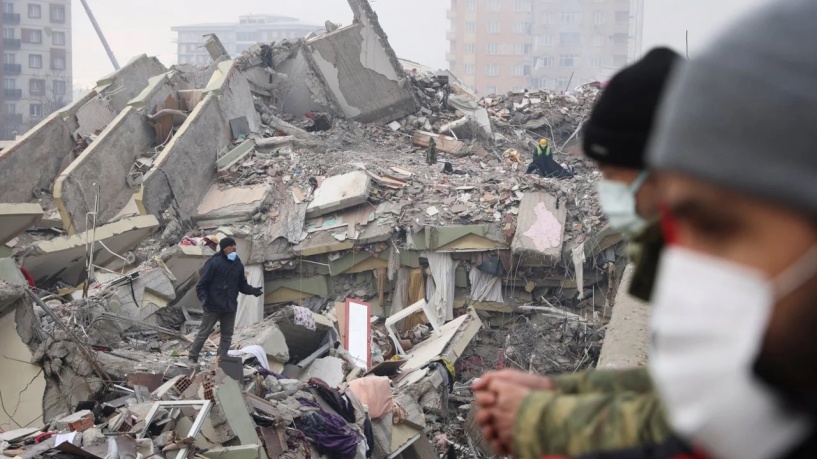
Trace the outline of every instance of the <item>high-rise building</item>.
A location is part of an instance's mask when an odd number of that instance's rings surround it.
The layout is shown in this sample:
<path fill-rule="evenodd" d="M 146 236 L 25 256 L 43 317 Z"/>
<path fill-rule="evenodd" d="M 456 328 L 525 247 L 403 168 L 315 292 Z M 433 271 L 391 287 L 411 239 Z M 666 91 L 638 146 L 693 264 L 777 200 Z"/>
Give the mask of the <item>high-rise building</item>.
<path fill-rule="evenodd" d="M 615 71 L 637 58 L 641 51 L 643 0 L 451 0 L 451 6 L 447 13 L 450 20 L 450 29 L 447 36 L 450 43 L 450 51 L 447 56 L 451 71 L 480 95 L 487 95 L 525 89 L 546 89 L 560 92 L 591 81 L 606 79 Z"/>
<path fill-rule="evenodd" d="M 0 74 L 3 84 L 3 90 L 0 94 L 0 138 L 11 139 L 14 132 L 22 134 L 51 113 L 66 105 L 72 100 L 71 15 L 71 0 L 32 1 L 24 0 L 2 0 L 2 15 L 0 19 L 3 34 L 0 50 L 3 59 Z"/>
<path fill-rule="evenodd" d="M 216 34 L 228 52 L 236 56 L 258 42 L 271 42 L 291 39 L 302 38 L 311 32 L 324 31 L 324 26 L 305 24 L 295 18 L 272 15 L 256 14 L 252 15 L 240 16 L 238 23 L 219 23 L 201 24 L 172 27 L 172 31 L 177 33 L 175 40 L 177 44 L 177 63 L 184 64 L 204 65 L 210 63 L 210 57 L 207 51 L 203 46 L 203 35 Z"/>

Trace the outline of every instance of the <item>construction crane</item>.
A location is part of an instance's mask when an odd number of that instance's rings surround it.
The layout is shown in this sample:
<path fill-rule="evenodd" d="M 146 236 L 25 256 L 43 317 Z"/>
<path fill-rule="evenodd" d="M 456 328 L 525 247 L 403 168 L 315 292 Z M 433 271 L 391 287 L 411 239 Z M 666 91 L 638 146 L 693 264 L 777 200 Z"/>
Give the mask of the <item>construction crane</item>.
<path fill-rule="evenodd" d="M 108 43 L 103 34 L 101 29 L 94 16 L 86 0 L 80 0 L 106 52 L 115 70 L 119 70 L 120 67 Z"/>

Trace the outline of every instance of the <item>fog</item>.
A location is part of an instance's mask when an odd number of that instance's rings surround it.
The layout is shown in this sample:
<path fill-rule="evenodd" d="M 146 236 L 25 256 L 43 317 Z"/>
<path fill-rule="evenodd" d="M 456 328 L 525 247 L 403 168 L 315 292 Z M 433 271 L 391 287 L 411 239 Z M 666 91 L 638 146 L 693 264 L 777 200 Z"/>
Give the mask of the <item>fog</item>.
<path fill-rule="evenodd" d="M 170 30 L 172 26 L 211 22 L 237 22 L 239 15 L 254 13 L 278 14 L 296 17 L 307 23 L 323 24 L 327 19 L 344 24 L 351 22 L 351 12 L 345 0 L 229 0 L 140 0 L 88 0 L 120 64 L 141 53 L 157 56 L 165 65 L 175 64 L 176 46 L 171 41 L 174 35 Z M 695 54 L 722 26 L 765 0 L 644 0 L 645 4 L 644 31 L 644 51 L 655 45 L 669 45 L 682 53 L 685 48 L 685 31 L 690 31 L 690 53 Z M 450 4 L 448 0 L 372 0 L 372 5 L 376 11 L 394 49 L 399 56 L 436 68 L 447 68 L 445 54 L 450 47 L 444 36 L 450 25 L 445 13 Z M 98 79 L 112 71 L 112 67 L 79 1 L 73 1 L 73 64 L 75 85 L 87 89 Z"/>

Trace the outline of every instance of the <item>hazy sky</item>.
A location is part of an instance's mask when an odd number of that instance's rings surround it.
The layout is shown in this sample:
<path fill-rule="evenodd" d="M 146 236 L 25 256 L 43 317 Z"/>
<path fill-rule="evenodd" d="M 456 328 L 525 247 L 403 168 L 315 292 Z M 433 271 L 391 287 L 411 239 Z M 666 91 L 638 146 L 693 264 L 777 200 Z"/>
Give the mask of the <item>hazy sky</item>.
<path fill-rule="evenodd" d="M 345 0 L 88 0 L 120 64 L 141 53 L 157 56 L 167 67 L 175 62 L 175 45 L 171 41 L 174 34 L 170 31 L 171 26 L 208 22 L 237 22 L 239 15 L 251 13 L 280 14 L 299 18 L 305 22 L 323 24 L 327 19 L 345 24 L 350 23 L 352 14 Z M 644 35 L 644 49 L 661 44 L 669 45 L 681 52 L 684 48 L 685 30 L 690 32 L 690 52 L 694 54 L 723 25 L 747 10 L 767 0 L 643 0 L 645 4 Z M 450 4 L 449 0 L 370 0 L 398 56 L 437 68 L 446 68 L 445 54 L 449 48 L 445 36 L 448 26 L 446 11 Z M 73 0 L 73 63 L 75 84 L 87 89 L 101 77 L 111 72 L 112 68 L 79 0 Z"/>

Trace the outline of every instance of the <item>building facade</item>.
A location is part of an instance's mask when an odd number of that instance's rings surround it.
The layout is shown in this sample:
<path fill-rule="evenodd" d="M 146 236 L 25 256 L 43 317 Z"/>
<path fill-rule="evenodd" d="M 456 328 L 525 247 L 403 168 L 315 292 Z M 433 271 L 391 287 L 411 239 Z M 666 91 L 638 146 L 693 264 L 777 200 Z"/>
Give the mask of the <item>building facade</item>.
<path fill-rule="evenodd" d="M 605 79 L 640 55 L 643 11 L 643 0 L 451 0 L 451 6 L 447 13 L 450 21 L 450 28 L 447 37 L 450 43 L 450 50 L 447 57 L 451 71 L 480 95 L 500 94 L 510 91 L 545 89 L 562 92 L 588 82 Z"/>
<path fill-rule="evenodd" d="M 224 23 L 202 24 L 172 27 L 172 31 L 177 33 L 175 40 L 177 44 L 177 63 L 182 64 L 207 65 L 211 60 L 209 54 L 203 46 L 203 35 L 210 34 L 216 34 L 229 53 L 234 57 L 258 42 L 273 42 L 289 39 L 302 38 L 311 32 L 322 31 L 325 27 L 301 23 L 295 18 L 271 15 L 258 15 L 240 16 L 238 23 Z"/>
<path fill-rule="evenodd" d="M 21 135 L 51 113 L 68 104 L 72 99 L 72 73 L 71 0 L 2 0 L 2 15 L 0 21 L 3 35 L 0 50 L 3 59 L 0 74 L 3 84 L 3 90 L 0 97 L 0 139 L 12 139 L 15 132 Z"/>

